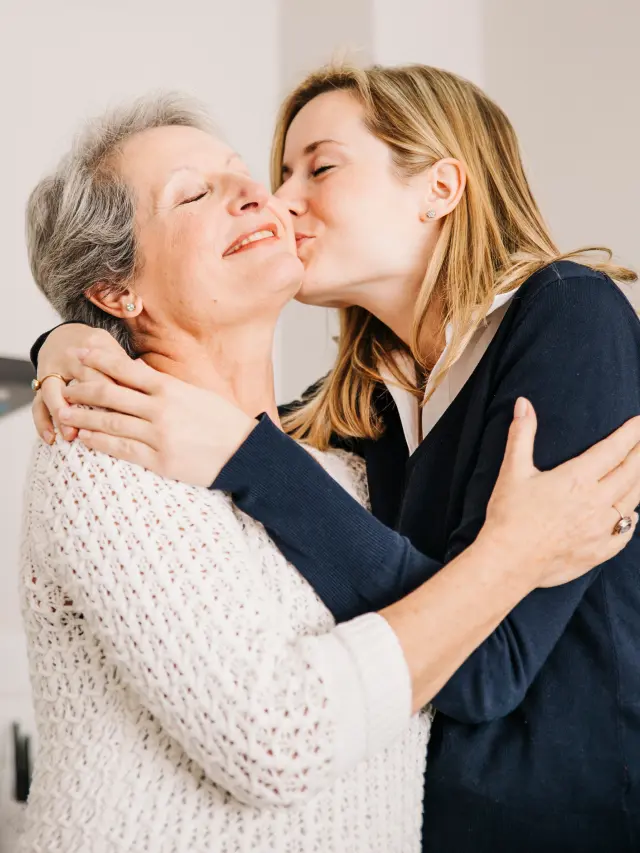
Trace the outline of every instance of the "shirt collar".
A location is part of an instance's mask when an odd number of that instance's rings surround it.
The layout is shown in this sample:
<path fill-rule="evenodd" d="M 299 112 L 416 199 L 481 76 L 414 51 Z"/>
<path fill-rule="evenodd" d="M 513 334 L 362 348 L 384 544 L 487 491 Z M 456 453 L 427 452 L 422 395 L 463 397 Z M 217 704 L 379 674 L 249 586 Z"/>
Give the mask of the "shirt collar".
<path fill-rule="evenodd" d="M 411 453 L 419 444 L 419 428 L 418 419 L 420 415 L 416 398 L 406 390 L 400 387 L 389 369 L 384 365 L 379 365 L 380 374 L 397 407 L 409 448 Z M 431 372 L 425 393 L 429 392 L 447 356 L 453 333 L 452 325 L 448 324 L 445 330 L 445 347 L 439 359 Z M 407 353 L 398 351 L 394 355 L 394 359 L 397 365 L 409 382 L 416 382 L 414 361 Z M 518 287 L 509 292 L 500 294 L 495 297 L 485 316 L 485 320 L 496 311 L 508 303 L 517 292 Z"/>

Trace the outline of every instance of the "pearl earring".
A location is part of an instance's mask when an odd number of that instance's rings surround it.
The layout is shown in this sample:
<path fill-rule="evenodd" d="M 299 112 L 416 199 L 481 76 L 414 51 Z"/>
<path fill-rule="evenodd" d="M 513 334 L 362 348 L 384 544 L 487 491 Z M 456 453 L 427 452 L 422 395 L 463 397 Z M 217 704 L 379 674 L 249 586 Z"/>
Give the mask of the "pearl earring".
<path fill-rule="evenodd" d="M 135 310 L 137 308 L 136 307 L 135 303 L 129 303 L 125 305 L 127 311 L 131 312 Z"/>

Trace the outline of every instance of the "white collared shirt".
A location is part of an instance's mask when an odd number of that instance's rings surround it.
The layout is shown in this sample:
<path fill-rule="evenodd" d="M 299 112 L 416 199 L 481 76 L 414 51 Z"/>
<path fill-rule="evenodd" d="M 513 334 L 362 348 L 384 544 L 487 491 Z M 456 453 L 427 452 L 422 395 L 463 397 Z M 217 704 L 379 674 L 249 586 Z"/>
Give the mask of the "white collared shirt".
<path fill-rule="evenodd" d="M 410 392 L 399 387 L 389 370 L 383 366 L 381 370 L 381 374 L 398 410 L 410 455 L 416 450 L 419 444 L 420 426 L 420 417 L 422 421 L 422 438 L 426 437 L 455 398 L 475 369 L 493 339 L 517 289 L 510 292 L 496 296 L 483 324 L 478 328 L 469 341 L 460 357 L 451 368 L 426 404 L 421 409 L 417 400 Z M 449 325 L 445 332 L 445 347 L 430 375 L 425 391 L 425 395 L 429 394 L 447 356 L 452 336 L 452 329 Z M 398 354 L 397 359 L 398 366 L 409 379 L 415 381 L 413 361 L 407 356 Z"/>

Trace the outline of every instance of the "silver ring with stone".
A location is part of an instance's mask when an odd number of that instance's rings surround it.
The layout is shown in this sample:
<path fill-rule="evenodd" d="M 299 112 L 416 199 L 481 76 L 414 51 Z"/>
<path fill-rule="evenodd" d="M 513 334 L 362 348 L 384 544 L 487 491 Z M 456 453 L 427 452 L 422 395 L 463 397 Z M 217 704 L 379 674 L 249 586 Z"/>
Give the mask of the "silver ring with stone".
<path fill-rule="evenodd" d="M 624 516 L 614 504 L 613 507 L 620 517 L 619 520 L 614 527 L 612 531 L 613 535 L 622 535 L 627 533 L 633 528 L 633 519 L 629 516 Z"/>

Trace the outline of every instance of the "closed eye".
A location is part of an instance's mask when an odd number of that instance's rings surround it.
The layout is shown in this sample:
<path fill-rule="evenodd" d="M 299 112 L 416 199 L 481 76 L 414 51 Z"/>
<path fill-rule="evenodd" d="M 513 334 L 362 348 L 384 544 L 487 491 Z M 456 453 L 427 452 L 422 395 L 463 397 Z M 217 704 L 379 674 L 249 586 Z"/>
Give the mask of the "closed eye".
<path fill-rule="evenodd" d="M 312 177 L 317 177 L 326 172 L 334 168 L 334 165 L 324 165 L 312 171 Z"/>
<path fill-rule="evenodd" d="M 208 194 L 205 190 L 196 195 L 188 198 L 180 202 L 180 205 L 188 204 L 197 201 L 201 199 Z"/>

